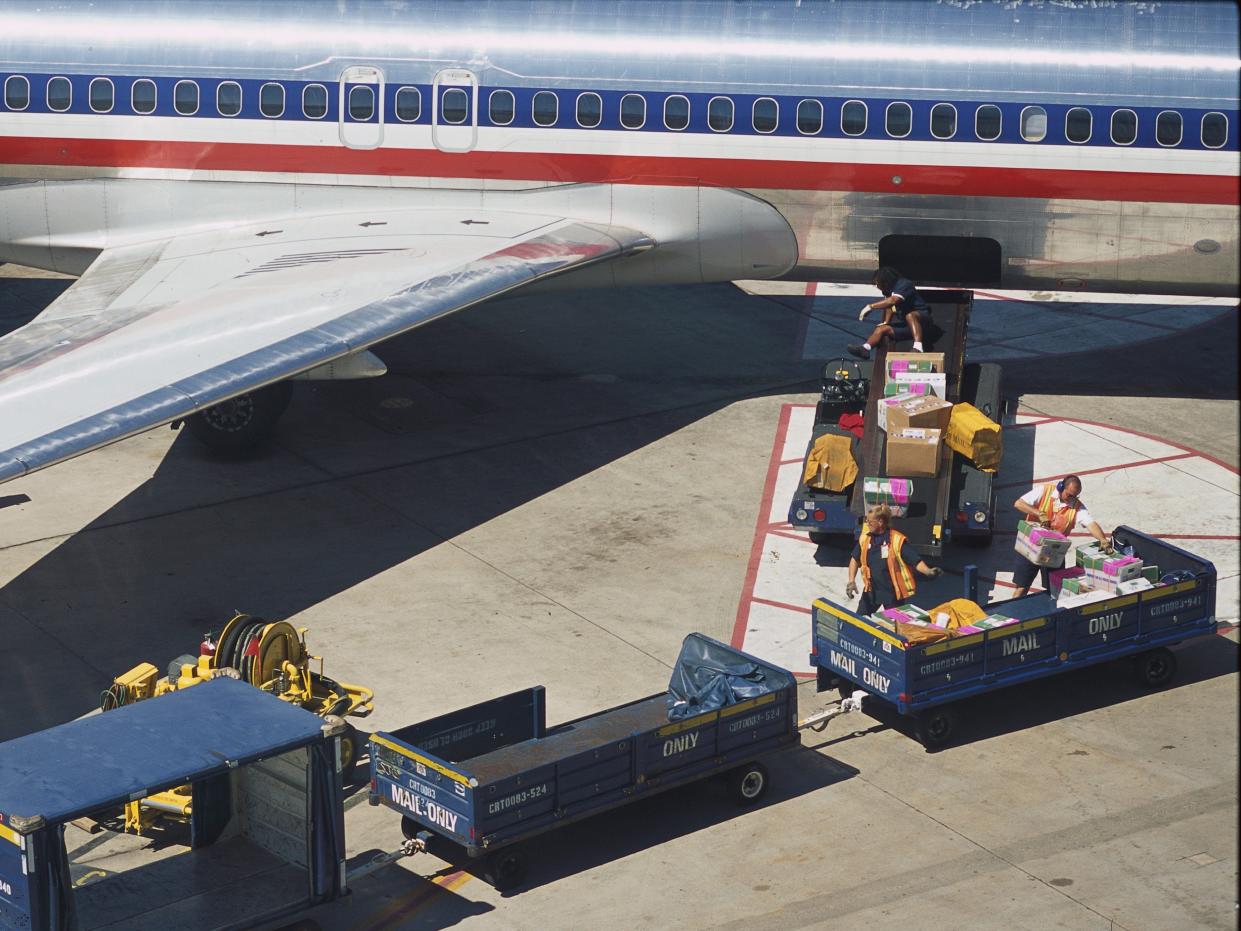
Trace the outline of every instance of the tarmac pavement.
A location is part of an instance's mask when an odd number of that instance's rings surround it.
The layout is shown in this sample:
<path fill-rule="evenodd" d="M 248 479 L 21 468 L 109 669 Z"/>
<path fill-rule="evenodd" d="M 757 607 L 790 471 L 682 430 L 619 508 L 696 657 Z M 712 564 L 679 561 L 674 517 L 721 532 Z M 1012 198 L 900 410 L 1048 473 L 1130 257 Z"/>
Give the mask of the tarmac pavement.
<path fill-rule="evenodd" d="M 113 676 L 145 659 L 162 666 L 240 609 L 304 626 L 329 675 L 375 688 L 376 710 L 365 729 L 395 727 L 532 684 L 545 684 L 552 723 L 663 690 L 684 633 L 696 629 L 728 642 L 743 595 L 777 425 L 785 405 L 813 403 L 819 365 L 857 335 L 855 297 L 806 293 L 804 285 L 747 284 L 514 297 L 443 319 L 380 348 L 391 374 L 369 382 L 301 385 L 271 451 L 244 463 L 212 459 L 186 435 L 159 429 L 0 487 L 0 622 L 7 644 L 0 740 L 86 714 Z M 907 722 L 879 711 L 842 717 L 770 761 L 771 793 L 756 809 L 736 809 L 713 784 L 685 787 L 546 835 L 534 844 L 529 881 L 511 894 L 425 854 L 353 883 L 353 896 L 305 915 L 297 928 L 626 928 L 1235 927 L 1237 874 L 1237 638 L 1236 629 L 1181 646 L 1178 680 L 1157 694 L 1137 688 L 1121 664 L 1012 688 L 973 705 L 968 742 L 929 754 L 910 735 Z M 1088 307 L 1093 329 L 1068 352 L 1048 351 L 1035 305 L 997 300 L 978 309 L 975 336 L 1015 335 L 1008 313 L 1028 327 L 1003 345 L 1006 390 L 1028 411 L 1139 430 L 1237 467 L 1237 322 L 1236 307 Z M 347 854 L 355 867 L 400 843 L 399 819 L 353 787 L 347 803 Z M 21 324 L 69 284 L 0 267 L 0 331 Z M 799 689 L 803 716 L 828 704 L 809 681 Z M 1109 523 L 1125 522 L 1123 495 L 1108 502 Z M 831 583 L 806 546 L 804 573 Z M 1133 485 L 1136 514 L 1157 488 Z M 1167 502 L 1194 520 L 1195 500 Z M 1074 320 L 1063 305 L 1048 320 Z"/>

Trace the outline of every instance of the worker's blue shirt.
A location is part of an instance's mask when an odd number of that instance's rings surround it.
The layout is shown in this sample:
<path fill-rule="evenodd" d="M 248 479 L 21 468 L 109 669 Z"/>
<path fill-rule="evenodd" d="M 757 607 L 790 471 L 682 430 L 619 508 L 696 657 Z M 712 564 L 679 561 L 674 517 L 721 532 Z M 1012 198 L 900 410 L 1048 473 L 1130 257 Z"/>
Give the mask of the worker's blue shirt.
<path fill-rule="evenodd" d="M 890 544 L 890 534 L 886 531 L 880 534 L 872 534 L 869 539 L 868 553 L 862 555 L 860 548 L 860 538 L 855 544 L 852 555 L 853 559 L 860 563 L 864 560 L 870 573 L 872 592 L 877 602 L 884 605 L 894 605 L 897 601 L 887 564 L 887 559 L 884 551 Z"/>
<path fill-rule="evenodd" d="M 894 285 L 890 295 L 902 298 L 894 307 L 894 317 L 901 318 L 911 311 L 917 311 L 923 318 L 930 317 L 930 309 L 911 281 L 905 278 L 900 278 Z"/>

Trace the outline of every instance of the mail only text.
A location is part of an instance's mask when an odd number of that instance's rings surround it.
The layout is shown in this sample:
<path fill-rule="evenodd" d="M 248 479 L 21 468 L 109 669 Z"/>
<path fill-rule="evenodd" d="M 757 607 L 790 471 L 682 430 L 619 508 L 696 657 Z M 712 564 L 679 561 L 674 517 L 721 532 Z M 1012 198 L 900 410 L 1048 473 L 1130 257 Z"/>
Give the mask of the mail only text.
<path fill-rule="evenodd" d="M 1123 613 L 1112 613 L 1091 618 L 1088 623 L 1088 631 L 1090 635 L 1103 634 L 1117 629 L 1122 625 L 1123 617 Z"/>
<path fill-rule="evenodd" d="M 1002 642 L 1002 656 L 1006 657 L 1036 650 L 1041 645 L 1036 631 L 1007 637 Z"/>
<path fill-rule="evenodd" d="M 670 738 L 664 742 L 662 754 L 665 758 L 697 748 L 701 735 L 698 731 Z"/>
<path fill-rule="evenodd" d="M 883 694 L 888 694 L 892 684 L 890 677 L 882 674 L 868 666 L 862 666 L 860 677 L 854 659 L 834 649 L 829 652 L 829 659 L 830 663 L 849 675 L 855 681 L 860 680 L 863 684 Z"/>
<path fill-rule="evenodd" d="M 390 784 L 389 791 L 391 800 L 410 813 L 450 832 L 456 833 L 460 815 L 400 785 Z"/>

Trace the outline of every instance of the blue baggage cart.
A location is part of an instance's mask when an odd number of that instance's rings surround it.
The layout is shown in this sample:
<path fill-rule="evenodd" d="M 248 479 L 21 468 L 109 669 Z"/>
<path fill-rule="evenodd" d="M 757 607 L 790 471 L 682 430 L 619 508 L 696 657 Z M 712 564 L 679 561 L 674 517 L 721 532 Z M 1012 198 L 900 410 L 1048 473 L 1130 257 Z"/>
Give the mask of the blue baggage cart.
<path fill-rule="evenodd" d="M 1176 658 L 1168 647 L 1193 637 L 1215 632 L 1216 570 L 1212 562 L 1124 525 L 1113 534 L 1117 546 L 1133 546 L 1147 563 L 1159 566 L 1162 573 L 1179 575 L 1180 580 L 1134 594 L 1123 595 L 1073 608 L 1058 609 L 1050 594 L 1044 592 L 986 605 L 989 611 L 1018 619 L 1020 623 L 919 646 L 823 597 L 813 602 L 810 662 L 817 670 L 819 692 L 835 686 L 850 693 L 857 689 L 894 706 L 900 714 L 918 718 L 918 736 L 928 748 L 943 746 L 952 739 L 957 724 L 953 702 L 999 688 L 1127 656 L 1135 658 L 1137 675 L 1150 687 L 1165 686 L 1175 674 Z"/>
<path fill-rule="evenodd" d="M 692 669 L 725 670 L 732 692 L 724 705 L 670 720 L 668 691 L 548 728 L 543 686 L 526 689 L 371 738 L 370 804 L 383 804 L 403 814 L 404 835 L 453 860 L 461 850 L 471 858 L 487 855 L 483 874 L 501 889 L 521 881 L 526 859 L 517 844 L 543 832 L 668 789 L 717 774 L 728 773 L 738 804 L 753 804 L 764 794 L 769 779 L 758 757 L 798 742 L 796 683 L 791 673 L 698 633 L 686 636 L 673 678 L 673 691 L 685 694 L 677 684 L 704 678 Z"/>

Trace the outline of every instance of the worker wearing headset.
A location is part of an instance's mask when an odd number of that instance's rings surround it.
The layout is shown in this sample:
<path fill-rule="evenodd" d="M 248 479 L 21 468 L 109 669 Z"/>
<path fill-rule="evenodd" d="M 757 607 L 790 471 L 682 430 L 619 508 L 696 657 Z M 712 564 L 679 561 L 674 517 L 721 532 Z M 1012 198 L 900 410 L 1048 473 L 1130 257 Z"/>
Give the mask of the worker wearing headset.
<path fill-rule="evenodd" d="M 1014 502 L 1014 508 L 1032 522 L 1068 536 L 1079 521 L 1107 552 L 1111 550 L 1111 542 L 1079 497 L 1083 485 L 1077 475 L 1067 475 L 1058 482 L 1037 486 Z M 1023 596 L 1039 573 L 1040 567 L 1018 552 L 1014 569 L 1014 598 Z M 1043 566 L 1041 570 L 1041 579 L 1044 590 L 1049 589 L 1049 571 L 1057 566 Z"/>

